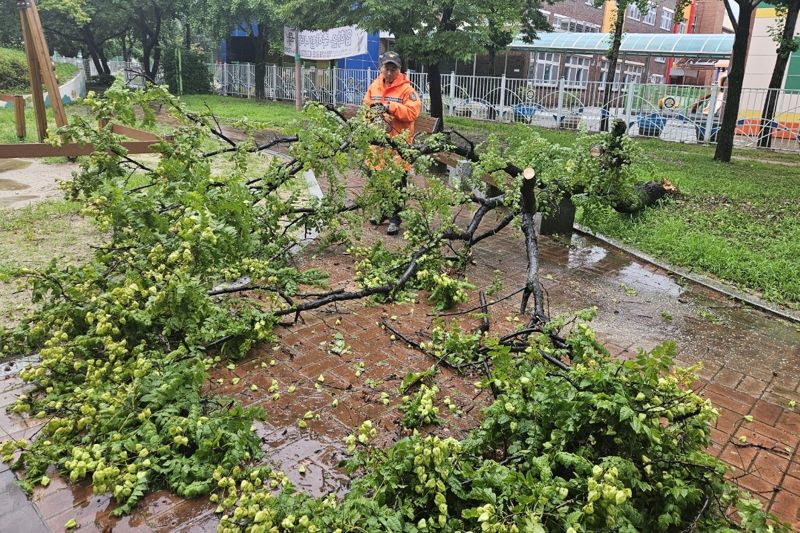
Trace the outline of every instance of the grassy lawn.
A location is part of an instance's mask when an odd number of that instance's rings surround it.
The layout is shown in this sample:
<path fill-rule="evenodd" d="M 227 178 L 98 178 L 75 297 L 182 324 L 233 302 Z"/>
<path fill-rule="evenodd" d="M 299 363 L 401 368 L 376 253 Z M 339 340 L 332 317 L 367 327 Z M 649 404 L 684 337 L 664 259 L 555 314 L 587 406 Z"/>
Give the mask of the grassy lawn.
<path fill-rule="evenodd" d="M 79 204 L 62 200 L 53 199 L 18 209 L 0 208 L 0 327 L 11 327 L 32 307 L 29 292 L 20 288 L 20 269 L 43 267 L 53 259 L 63 265 L 80 263 L 91 252 L 90 245 L 100 244 L 102 237 L 88 221 L 79 216 Z"/>
<path fill-rule="evenodd" d="M 6 78 L 0 82 L 0 92 L 23 94 L 31 93 L 28 78 L 26 57 L 24 51 L 20 50 L 5 48 L 0 48 L 0 76 Z M 56 63 L 55 68 L 57 78 L 60 83 L 64 83 L 73 77 L 79 69 L 75 65 L 64 63 Z"/>
<path fill-rule="evenodd" d="M 713 147 L 664 142 L 654 139 L 642 139 L 641 143 L 654 161 L 655 179 L 667 178 L 681 190 L 681 197 L 633 216 L 609 212 L 585 221 L 595 230 L 618 239 L 671 263 L 714 276 L 739 287 L 759 293 L 768 299 L 800 310 L 800 215 L 794 205 L 800 197 L 800 158 L 793 154 L 737 149 L 734 163 L 722 164 L 713 162 Z M 231 124 L 244 119 L 270 128 L 281 129 L 298 116 L 292 104 L 265 102 L 238 98 L 203 95 L 183 97 L 191 110 L 204 111 L 207 103 L 221 121 Z M 477 141 L 483 141 L 490 133 L 502 137 L 511 125 L 460 118 L 447 118 L 446 125 Z M 540 133 L 552 142 L 569 144 L 574 138 L 575 132 L 541 129 Z M 0 143 L 13 136 L 13 125 L 0 109 Z"/>
<path fill-rule="evenodd" d="M 186 95 L 181 98 L 187 105 L 190 110 L 197 112 L 208 112 L 209 108 L 213 111 L 214 115 L 223 122 L 231 123 L 246 120 L 251 123 L 259 123 L 269 129 L 281 129 L 300 116 L 292 103 L 258 101 L 250 99 L 212 95 Z"/>

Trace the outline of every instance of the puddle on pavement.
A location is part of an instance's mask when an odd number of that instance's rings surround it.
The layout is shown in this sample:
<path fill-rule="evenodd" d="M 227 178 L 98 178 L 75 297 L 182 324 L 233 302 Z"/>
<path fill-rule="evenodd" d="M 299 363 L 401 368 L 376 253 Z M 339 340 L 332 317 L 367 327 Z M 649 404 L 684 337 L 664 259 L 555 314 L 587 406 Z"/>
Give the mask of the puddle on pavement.
<path fill-rule="evenodd" d="M 632 263 L 619 271 L 618 277 L 620 282 L 639 291 L 648 292 L 654 292 L 676 298 L 682 293 L 683 288 L 666 275 L 656 273 L 646 269 L 640 263 Z"/>
<path fill-rule="evenodd" d="M 0 198 L 0 207 L 8 207 L 20 202 L 38 199 L 40 197 L 36 195 L 20 195 L 18 196 Z"/>
<path fill-rule="evenodd" d="M 573 238 L 569 251 L 567 267 L 571 269 L 576 269 L 593 265 L 603 260 L 608 254 L 608 250 L 599 246 L 593 245 L 584 242 L 576 245 L 576 240 Z"/>
<path fill-rule="evenodd" d="M 0 178 L 0 191 L 14 191 L 28 189 L 29 186 L 15 180 L 10 179 Z"/>
<path fill-rule="evenodd" d="M 30 161 L 26 161 L 17 159 L 7 159 L 5 160 L 0 160 L 0 172 L 23 169 L 28 167 L 32 164 Z"/>

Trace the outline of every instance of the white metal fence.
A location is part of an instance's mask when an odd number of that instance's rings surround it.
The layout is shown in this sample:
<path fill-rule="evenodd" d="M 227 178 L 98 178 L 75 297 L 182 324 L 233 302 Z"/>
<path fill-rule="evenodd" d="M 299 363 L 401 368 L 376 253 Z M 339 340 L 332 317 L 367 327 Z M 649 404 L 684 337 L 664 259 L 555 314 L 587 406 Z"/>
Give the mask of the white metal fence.
<path fill-rule="evenodd" d="M 725 103 L 725 87 L 627 83 L 617 83 L 604 106 L 605 82 L 577 82 L 462 75 L 442 74 L 442 95 L 446 115 L 505 122 L 518 122 L 551 128 L 585 129 L 598 132 L 604 115 L 626 121 L 631 134 L 687 143 L 715 142 Z M 769 91 L 765 89 L 744 89 L 737 121 L 736 145 L 753 147 L 766 144 L 773 149 L 799 152 L 800 148 L 800 92 L 777 90 L 772 93 L 777 105 L 774 120 L 763 128 L 760 117 Z M 337 105 L 360 104 L 368 86 L 378 73 L 373 69 L 317 69 L 312 67 L 302 69 L 302 99 Z M 255 65 L 245 64 L 210 64 L 215 92 L 220 94 L 251 98 L 255 96 Z M 267 65 L 263 91 L 267 98 L 275 100 L 295 100 L 294 66 Z M 430 106 L 428 74 L 410 71 L 408 76 L 420 96 L 425 112 Z M 114 65 L 111 70 L 136 70 L 136 65 Z"/>

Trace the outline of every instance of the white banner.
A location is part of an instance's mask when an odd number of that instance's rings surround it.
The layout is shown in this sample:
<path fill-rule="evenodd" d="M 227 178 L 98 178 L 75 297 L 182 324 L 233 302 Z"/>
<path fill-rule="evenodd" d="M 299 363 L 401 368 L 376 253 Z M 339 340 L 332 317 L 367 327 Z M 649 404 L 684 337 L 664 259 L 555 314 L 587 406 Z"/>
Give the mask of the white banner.
<path fill-rule="evenodd" d="M 299 31 L 299 51 L 301 58 L 323 60 L 338 59 L 367 53 L 367 32 L 355 26 L 346 26 L 324 31 Z M 284 27 L 284 46 L 285 54 L 294 56 L 296 51 L 296 45 L 295 41 L 297 33 L 295 29 Z"/>

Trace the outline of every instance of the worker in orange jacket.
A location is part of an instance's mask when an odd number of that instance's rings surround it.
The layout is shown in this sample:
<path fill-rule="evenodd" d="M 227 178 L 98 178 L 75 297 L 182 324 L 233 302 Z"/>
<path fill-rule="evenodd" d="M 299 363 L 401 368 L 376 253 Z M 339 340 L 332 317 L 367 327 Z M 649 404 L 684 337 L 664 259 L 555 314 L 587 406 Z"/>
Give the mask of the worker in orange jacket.
<path fill-rule="evenodd" d="M 388 136 L 395 137 L 408 129 L 409 133 L 408 140 L 413 140 L 414 124 L 420 112 L 421 103 L 417 94 L 406 75 L 401 72 L 402 63 L 399 54 L 388 50 L 382 57 L 379 75 L 368 88 L 364 97 L 364 105 L 370 107 L 371 112 L 381 114 L 386 122 Z M 399 214 L 402 209 L 402 205 L 398 205 L 389 219 L 387 234 L 395 235 L 399 232 L 400 224 Z M 407 175 L 403 175 L 400 185 L 401 189 L 407 185 Z M 383 219 L 371 219 L 374 224 L 380 224 Z M 406 170 L 410 170 L 410 165 Z"/>

